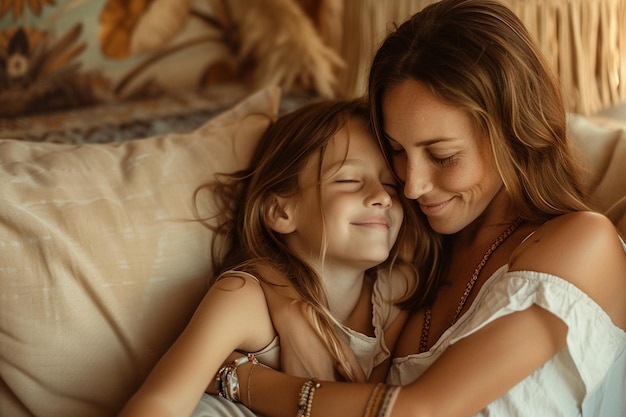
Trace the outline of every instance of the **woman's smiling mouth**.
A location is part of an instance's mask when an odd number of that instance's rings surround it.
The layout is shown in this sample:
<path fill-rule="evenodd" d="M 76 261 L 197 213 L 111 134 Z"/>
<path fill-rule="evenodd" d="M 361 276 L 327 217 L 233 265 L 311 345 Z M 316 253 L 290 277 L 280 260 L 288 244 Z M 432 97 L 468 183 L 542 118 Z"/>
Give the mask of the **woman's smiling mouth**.
<path fill-rule="evenodd" d="M 425 204 L 418 202 L 420 207 L 422 211 L 425 215 L 435 215 L 440 213 L 453 199 L 454 198 L 451 198 L 447 200 L 440 203 L 429 204 Z"/>

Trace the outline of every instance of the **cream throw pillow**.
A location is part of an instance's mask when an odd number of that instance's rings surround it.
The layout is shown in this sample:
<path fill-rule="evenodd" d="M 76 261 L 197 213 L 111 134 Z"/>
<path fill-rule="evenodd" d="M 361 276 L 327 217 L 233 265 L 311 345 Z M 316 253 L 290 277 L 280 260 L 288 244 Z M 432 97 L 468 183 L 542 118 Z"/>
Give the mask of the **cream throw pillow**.
<path fill-rule="evenodd" d="M 245 167 L 257 142 L 271 120 L 277 116 L 280 92 L 276 87 L 256 93 L 191 133 L 166 135 L 117 144 L 66 145 L 0 140 L 0 416 L 70 417 L 113 416 L 142 381 L 153 365 L 182 329 L 206 290 L 206 280 L 210 271 L 210 253 L 211 232 L 193 220 L 193 191 L 200 185 L 212 179 L 215 172 L 231 171 Z"/>
<path fill-rule="evenodd" d="M 626 238 L 626 170 L 624 166 L 626 159 L 626 124 L 618 121 L 596 117 L 589 117 L 573 114 L 569 115 L 569 131 L 571 139 L 580 150 L 589 166 L 590 171 L 589 180 L 594 208 L 606 214 L 614 223 L 624 238 Z"/>

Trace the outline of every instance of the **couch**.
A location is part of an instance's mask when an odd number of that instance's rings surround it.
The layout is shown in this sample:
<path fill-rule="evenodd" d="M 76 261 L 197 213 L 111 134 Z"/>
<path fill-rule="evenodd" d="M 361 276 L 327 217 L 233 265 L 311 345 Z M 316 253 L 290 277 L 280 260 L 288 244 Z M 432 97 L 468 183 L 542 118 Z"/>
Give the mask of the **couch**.
<path fill-rule="evenodd" d="M 68 145 L 9 140 L 0 140 L 0 336 L 0 415 L 8 417 L 101 417 L 114 415 L 184 326 L 205 291 L 210 269 L 210 231 L 194 220 L 193 190 L 211 179 L 214 173 L 243 168 L 249 159 L 251 150 L 266 126 L 279 113 L 280 89 L 268 88 L 251 95 L 232 108 L 220 113 L 191 133 L 168 134 L 119 143 Z M 598 209 L 610 215 L 622 234 L 626 237 L 626 180 L 623 163 L 626 158 L 626 128 L 572 114 L 569 119 L 571 136 L 591 166 L 589 180 Z M 199 198 L 200 214 L 212 212 L 209 195 Z"/>
<path fill-rule="evenodd" d="M 319 96 L 328 95 L 333 82 L 324 71 L 334 65 L 336 57 L 315 40 L 311 50 L 318 50 L 321 68 L 315 80 L 303 76 L 293 85 L 288 78 L 267 81 L 250 67 L 211 65 L 193 59 L 199 50 L 182 48 L 206 37 L 193 21 L 176 27 L 181 6 L 196 17 L 201 15 L 194 1 L 169 2 L 180 7 L 172 12 L 173 28 L 159 48 L 141 52 L 141 41 L 110 35 L 103 44 L 111 56 L 90 67 L 93 53 L 93 22 L 75 25 L 87 12 L 99 23 L 100 11 L 107 7 L 107 22 L 114 21 L 125 1 L 97 0 L 88 2 L 56 1 L 14 2 L 13 18 L 18 17 L 17 3 L 33 8 L 25 23 L 43 21 L 48 31 L 0 27 L 0 48 L 28 39 L 31 46 L 39 39 L 40 62 L 46 70 L 23 78 L 0 79 L 0 157 L 0 417 L 112 417 L 143 380 L 151 368 L 184 327 L 205 291 L 211 271 L 210 246 L 212 232 L 195 220 L 195 208 L 202 214 L 212 213 L 211 195 L 200 195 L 196 202 L 192 193 L 216 173 L 245 167 L 255 144 L 267 125 L 281 113 Z M 570 113 L 569 133 L 590 166 L 588 179 L 596 209 L 609 215 L 622 235 L 626 237 L 626 125 L 617 121 Z M 320 39 L 332 44 L 349 65 L 339 78 L 339 91 L 353 94 L 362 89 L 363 68 L 376 42 L 369 37 L 359 44 L 363 52 L 351 57 L 357 51 L 328 19 L 314 24 Z M 363 33 L 363 22 L 354 20 L 354 2 L 345 2 L 345 32 Z M 161 73 L 146 65 L 174 57 Z M 276 0 L 294 16 L 302 16 L 287 0 Z M 6 8 L 0 10 L 0 26 L 11 19 Z M 393 13 L 408 15 L 409 1 Z M 81 93 L 60 98 L 49 91 Z M 379 2 L 362 2 L 371 13 Z M 43 52 L 57 52 L 58 60 Z M 79 56 L 83 66 L 74 65 Z M 173 55 L 184 49 L 188 54 Z"/>

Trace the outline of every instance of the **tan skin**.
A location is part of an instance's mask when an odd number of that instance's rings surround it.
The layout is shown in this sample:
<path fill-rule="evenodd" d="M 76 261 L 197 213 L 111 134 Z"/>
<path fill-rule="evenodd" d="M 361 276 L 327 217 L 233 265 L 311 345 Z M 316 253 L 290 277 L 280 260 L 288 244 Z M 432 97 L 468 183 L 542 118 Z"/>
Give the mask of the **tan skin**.
<path fill-rule="evenodd" d="M 383 262 L 394 244 L 403 219 L 403 212 L 394 178 L 364 120 L 353 119 L 337 132 L 327 152 L 325 162 L 332 167 L 326 170 L 321 186 L 322 204 L 327 224 L 335 231 L 334 239 L 329 244 L 324 262 L 319 258 L 320 224 L 308 208 L 320 206 L 317 197 L 317 157 L 310 157 L 309 166 L 299 180 L 302 191 L 293 197 L 273 199 L 277 206 L 268 211 L 268 224 L 273 230 L 286 236 L 287 244 L 310 264 L 318 267 L 330 293 L 330 310 L 339 322 L 365 335 L 373 336 L 372 303 L 373 281 L 364 271 Z M 313 353 L 317 356 L 327 348 L 315 337 L 306 339 L 310 344 L 300 349 L 297 339 L 288 347 L 283 345 L 290 337 L 289 327 L 298 327 L 300 336 L 306 319 L 292 287 L 275 287 L 260 283 L 248 276 L 230 273 L 219 280 L 209 289 L 186 328 L 157 364 L 138 391 L 122 410 L 120 417 L 143 416 L 157 417 L 191 415 L 204 391 L 226 357 L 235 350 L 246 352 L 260 351 L 272 341 L 277 333 L 286 336 L 281 338 L 281 358 L 283 364 L 291 346 L 301 358 Z M 385 341 L 391 350 L 409 313 L 404 310 L 385 330 Z M 260 273 L 267 281 L 285 283 L 285 278 L 269 264 Z M 383 381 L 389 364 L 388 360 L 375 367 L 370 376 L 371 381 Z M 351 242 L 358 237 L 363 247 L 358 252 L 350 253 Z M 329 365 L 331 376 L 336 364 L 332 361 Z M 273 307 L 270 315 L 269 304 Z"/>
<path fill-rule="evenodd" d="M 395 169 L 405 182 L 405 194 L 421 203 L 434 230 L 453 236 L 451 263 L 444 281 L 449 283 L 440 290 L 432 307 L 432 322 L 427 347 L 432 346 L 449 326 L 467 282 L 487 248 L 516 218 L 489 151 L 486 138 L 476 131 L 465 114 L 439 100 L 421 83 L 410 80 L 391 87 L 383 99 L 385 132 L 397 153 L 394 162 Z M 529 375 L 563 348 L 567 332 L 566 324 L 549 312 L 535 305 L 527 309 L 501 317 L 451 346 L 418 379 L 401 388 L 391 417 L 453 417 L 472 416 Z M 572 283 L 596 302 L 619 328 L 626 329 L 626 256 L 613 225 L 605 216 L 589 212 L 575 212 L 557 217 L 542 225 L 525 223 L 493 254 L 481 274 L 463 312 L 468 309 L 483 283 L 499 268 L 507 263 L 510 271 L 530 270 L 552 274 Z M 256 371 L 251 390 L 254 411 L 271 417 L 293 416 L 300 387 L 304 381 L 262 368 Z M 325 382 L 315 394 L 312 416 L 362 417 L 373 385 Z M 395 354 L 399 357 L 417 352 L 424 314 L 422 309 L 412 315 L 400 337 Z M 244 378 L 249 369 L 242 366 L 241 374 Z"/>

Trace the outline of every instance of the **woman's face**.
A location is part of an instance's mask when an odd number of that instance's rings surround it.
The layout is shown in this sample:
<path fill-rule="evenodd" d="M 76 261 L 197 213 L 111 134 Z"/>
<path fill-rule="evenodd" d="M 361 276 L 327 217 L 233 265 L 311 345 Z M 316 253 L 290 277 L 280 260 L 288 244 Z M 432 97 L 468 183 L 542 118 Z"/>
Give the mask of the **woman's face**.
<path fill-rule="evenodd" d="M 441 101 L 423 83 L 413 80 L 406 80 L 389 88 L 384 95 L 382 101 L 384 133 L 393 150 L 393 165 L 398 176 L 405 182 L 404 191 L 407 197 L 416 200 L 434 230 L 443 234 L 456 233 L 468 225 L 484 212 L 503 185 L 501 178 L 496 168 L 487 136 L 480 132 L 466 113 Z"/>

